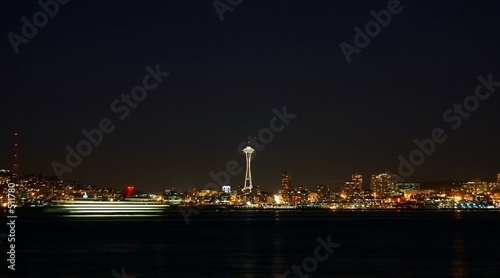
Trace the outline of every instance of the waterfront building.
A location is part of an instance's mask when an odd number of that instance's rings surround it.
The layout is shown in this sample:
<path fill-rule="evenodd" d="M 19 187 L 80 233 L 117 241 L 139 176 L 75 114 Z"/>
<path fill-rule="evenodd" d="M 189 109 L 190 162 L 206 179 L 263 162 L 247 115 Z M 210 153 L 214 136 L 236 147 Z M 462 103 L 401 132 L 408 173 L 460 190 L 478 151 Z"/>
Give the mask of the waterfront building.
<path fill-rule="evenodd" d="M 397 179 L 397 175 L 395 174 L 386 173 L 382 173 L 380 174 L 376 174 L 371 176 L 371 180 L 370 187 L 374 195 L 374 197 L 378 198 L 395 194 L 397 193 L 397 187 L 396 189 Z"/>
<path fill-rule="evenodd" d="M 282 197 L 281 199 L 284 204 L 288 204 L 290 201 L 290 196 L 289 196 L 292 189 L 292 176 L 290 172 L 288 171 L 286 171 L 281 173 L 281 191 Z"/>

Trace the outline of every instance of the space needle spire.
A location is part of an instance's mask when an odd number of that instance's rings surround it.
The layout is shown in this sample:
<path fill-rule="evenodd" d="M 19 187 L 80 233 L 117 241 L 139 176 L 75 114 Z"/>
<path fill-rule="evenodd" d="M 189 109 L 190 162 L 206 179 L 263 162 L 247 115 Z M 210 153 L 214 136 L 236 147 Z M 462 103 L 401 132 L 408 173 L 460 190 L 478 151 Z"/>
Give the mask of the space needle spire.
<path fill-rule="evenodd" d="M 244 185 L 242 190 L 245 192 L 251 192 L 253 185 L 252 187 L 251 167 L 251 159 L 252 155 L 255 150 L 250 146 L 250 142 L 248 141 L 246 147 L 241 150 L 245 153 L 246 159 L 246 167 L 245 180 Z"/>

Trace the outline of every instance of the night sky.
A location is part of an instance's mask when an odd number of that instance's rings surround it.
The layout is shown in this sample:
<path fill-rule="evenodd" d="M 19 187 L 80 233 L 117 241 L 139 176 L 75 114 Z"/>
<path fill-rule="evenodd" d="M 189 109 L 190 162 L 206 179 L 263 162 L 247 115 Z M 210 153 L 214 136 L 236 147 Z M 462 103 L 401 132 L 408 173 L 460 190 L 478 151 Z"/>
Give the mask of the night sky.
<path fill-rule="evenodd" d="M 2 47 L 0 87 L 1 91 L 0 168 L 9 168 L 12 163 L 12 132 L 19 131 L 19 155 L 22 173 L 55 175 L 51 164 L 55 161 L 65 164 L 66 146 L 75 147 L 84 137 L 82 130 L 97 129 L 102 118 L 109 118 L 115 127 L 71 173 L 65 173 L 62 178 L 117 188 L 133 185 L 139 190 L 158 191 L 172 187 L 183 190 L 193 187 L 201 188 L 211 180 L 209 173 L 225 170 L 227 161 L 235 160 L 244 168 L 244 156 L 238 152 L 238 145 L 269 125 L 275 109 L 298 115 L 256 155 L 252 165 L 253 182 L 263 190 L 274 191 L 278 189 L 282 171 L 292 171 L 294 185 L 314 186 L 328 183 L 338 185 L 356 171 L 362 173 L 367 186 L 371 174 L 388 171 L 398 174 L 398 155 L 407 156 L 417 148 L 413 140 L 430 138 L 434 128 L 442 128 L 447 137 L 406 180 L 417 181 L 480 178 L 493 181 L 500 170 L 500 87 L 485 100 L 479 100 L 477 108 L 454 130 L 455 121 L 445 122 L 442 114 L 475 93 L 479 75 L 500 83 L 500 3 L 496 1 L 400 1 L 400 12 L 391 16 L 391 21 L 347 62 L 339 46 L 343 41 L 354 46 L 355 26 L 364 30 L 367 23 L 374 20 L 370 12 L 385 9 L 390 1 L 245 1 L 224 13 L 221 21 L 211 1 L 71 1 L 65 5 L 59 4 L 59 11 L 26 43 L 19 43 L 17 55 L 7 35 L 11 32 L 22 37 L 23 16 L 33 23 L 33 15 L 43 9 L 34 1 L 11 1 L 2 2 Z M 134 87 L 142 84 L 147 65 L 153 69 L 157 66 L 169 75 L 122 120 L 110 107 L 122 94 L 129 95 Z M 244 171 L 230 178 L 232 188 L 243 185 Z"/>

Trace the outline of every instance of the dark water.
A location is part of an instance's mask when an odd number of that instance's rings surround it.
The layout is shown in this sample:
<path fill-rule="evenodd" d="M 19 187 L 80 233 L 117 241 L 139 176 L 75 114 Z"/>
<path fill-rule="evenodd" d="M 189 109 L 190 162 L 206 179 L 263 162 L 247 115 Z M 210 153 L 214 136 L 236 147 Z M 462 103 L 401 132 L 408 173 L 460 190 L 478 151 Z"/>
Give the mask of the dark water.
<path fill-rule="evenodd" d="M 144 218 L 132 217 L 110 218 L 77 218 L 38 216 L 18 216 L 16 228 L 16 271 L 10 271 L 5 276 L 7 263 L 2 267 L 2 277 L 122 277 L 122 266 L 130 277 L 280 277 L 287 270 L 292 270 L 292 265 L 302 265 L 306 258 L 306 268 L 311 272 L 309 277 L 500 277 L 500 212 L 454 211 L 361 211 L 349 212 L 313 211 L 201 211 L 199 215 L 190 217 L 191 223 L 187 225 L 179 211 L 172 211 L 162 217 Z M 329 235 L 331 241 L 342 244 L 322 262 L 312 262 L 317 246 L 323 259 L 328 254 L 317 241 L 318 237 L 326 241 Z M 3 240 L 2 251 L 7 248 Z M 289 277 L 300 277 L 292 273 Z"/>

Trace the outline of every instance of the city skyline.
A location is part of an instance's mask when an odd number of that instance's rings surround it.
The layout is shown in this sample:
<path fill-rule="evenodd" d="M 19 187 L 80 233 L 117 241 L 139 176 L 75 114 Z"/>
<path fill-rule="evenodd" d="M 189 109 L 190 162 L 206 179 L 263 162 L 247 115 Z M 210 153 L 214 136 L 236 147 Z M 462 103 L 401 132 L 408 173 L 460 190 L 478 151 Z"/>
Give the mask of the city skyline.
<path fill-rule="evenodd" d="M 146 186 L 148 185 L 129 183 L 117 186 L 106 184 L 99 184 L 71 179 L 63 179 L 66 180 L 72 180 L 81 183 L 91 184 L 102 187 L 112 187 L 117 190 L 130 186 L 134 186 L 145 189 L 142 191 L 161 191 L 166 188 L 175 188 L 182 191 L 195 188 L 200 189 L 207 189 L 214 188 L 214 184 L 222 190 L 222 186 L 227 185 L 237 189 L 240 185 L 239 177 L 241 173 L 245 173 L 242 179 L 245 187 L 251 191 L 252 187 L 252 179 L 250 169 L 250 162 L 249 157 L 253 157 L 255 151 L 249 141 L 246 141 L 246 147 L 241 150 L 241 153 L 249 152 L 243 158 L 245 162 L 241 163 L 239 161 L 231 160 L 227 164 L 232 163 L 233 171 L 240 174 L 224 174 L 224 176 L 220 176 L 213 171 L 209 172 L 209 179 L 203 184 L 198 184 L 190 187 L 185 185 L 164 185 Z M 320 185 L 327 186 L 332 189 L 337 190 L 341 189 L 349 183 L 351 183 L 351 191 L 355 183 L 362 186 L 362 189 L 371 189 L 374 176 L 383 175 L 387 174 L 393 176 L 394 182 L 425 182 L 448 181 L 464 181 L 476 179 L 487 181 L 496 181 L 500 184 L 500 173 L 490 173 L 489 178 L 474 176 L 470 176 L 464 179 L 453 177 L 438 179 L 429 179 L 421 180 L 411 179 L 406 179 L 391 171 L 384 171 L 366 174 L 359 173 L 359 171 L 351 171 L 352 175 L 352 181 L 349 181 L 347 176 L 344 180 L 340 179 L 336 180 L 328 178 L 322 182 L 315 184 L 301 182 L 298 186 L 309 188 L 313 188 Z M 19 163 L 18 154 L 19 146 L 18 142 L 19 136 L 19 132 L 13 132 L 13 154 L 11 167 L 6 167 L 2 168 L 15 172 L 19 172 Z M 278 183 L 274 182 L 272 185 L 269 181 L 262 183 L 262 184 L 271 185 L 263 188 L 261 184 L 256 185 L 263 191 L 276 191 L 283 188 L 283 174 L 286 173 L 290 174 L 290 185 L 291 183 L 291 171 L 281 171 L 281 180 L 277 179 Z M 361 177 L 364 175 L 371 177 L 372 181 L 363 183 Z M 43 173 L 35 173 L 22 173 L 25 174 L 33 174 L 38 175 Z M 55 176 L 52 172 L 45 176 Z M 222 182 L 230 179 L 230 183 Z M 242 171 L 245 167 L 247 171 Z M 243 142 L 238 145 L 241 146 Z M 223 170 L 219 173 L 225 172 Z M 276 176 L 278 178 L 279 172 Z"/>
<path fill-rule="evenodd" d="M 367 177 L 375 173 L 389 172 L 399 174 L 400 156 L 414 169 L 403 169 L 406 181 L 494 179 L 500 168 L 500 131 L 495 124 L 500 115 L 497 83 L 500 79 L 499 18 L 500 4 L 494 1 L 475 3 L 456 1 L 451 9 L 447 3 L 433 3 L 432 8 L 420 2 L 400 0 L 395 7 L 388 7 L 389 0 L 354 4 L 349 1 L 306 3 L 244 2 L 231 12 L 226 12 L 222 22 L 211 3 L 204 5 L 190 0 L 181 3 L 159 2 L 88 3 L 72 1 L 60 6 L 58 12 L 26 42 L 13 47 L 8 34 L 23 36 L 23 18 L 32 23 L 34 14 L 44 9 L 36 3 L 9 1 L 4 11 L 1 29 L 4 35 L 1 67 L 3 99 L 0 114 L 5 121 L 0 133 L 0 168 L 10 169 L 14 151 L 12 133 L 19 132 L 19 172 L 54 175 L 53 162 L 66 165 L 67 146 L 74 149 L 96 128 L 103 134 L 102 141 L 92 147 L 91 153 L 62 175 L 64 179 L 118 188 L 131 184 L 149 191 L 173 187 L 184 189 L 200 187 L 213 180 L 209 174 L 225 170 L 229 161 L 237 161 L 243 171 L 231 177 L 230 185 L 239 186 L 244 180 L 244 158 L 240 144 L 256 136 L 256 156 L 252 163 L 253 184 L 269 190 L 280 188 L 280 173 L 288 169 L 294 173 L 294 184 L 310 186 L 348 179 L 356 171 Z M 272 123 L 278 131 L 263 133 L 264 143 L 258 136 L 262 129 L 272 129 L 270 121 L 284 112 L 297 117 Z M 382 22 L 376 34 L 366 28 L 371 22 Z M 346 44 L 358 52 L 346 55 Z"/>
<path fill-rule="evenodd" d="M 226 210 L 228 206 L 239 209 L 302 209 L 306 208 L 323 209 L 395 209 L 399 208 L 410 209 L 459 209 L 463 208 L 478 209 L 500 209 L 500 179 L 496 181 L 487 181 L 476 179 L 465 181 L 421 182 L 401 182 L 396 175 L 388 173 L 372 174 L 368 188 L 363 185 L 363 176 L 357 172 L 338 189 L 326 184 L 311 187 L 292 184 L 292 172 L 286 171 L 281 173 L 281 189 L 273 192 L 258 186 L 251 188 L 247 184 L 234 188 L 228 185 L 221 186 L 213 185 L 183 191 L 173 188 L 169 188 L 154 192 L 145 192 L 140 188 L 129 186 L 125 189 L 105 187 L 38 176 L 17 174 L 7 170 L 0 170 L 0 183 L 3 189 L 0 195 L 1 205 L 5 208 L 15 195 L 17 207 L 50 207 L 54 205 L 69 203 L 91 202 L 82 207 L 84 213 L 87 205 L 98 204 L 114 207 L 128 207 L 138 201 L 147 204 L 165 205 L 165 209 L 179 209 L 188 224 L 190 215 L 199 213 L 199 209 L 216 206 Z M 15 189 L 16 195 L 10 194 Z M 496 176 L 500 178 L 500 172 Z"/>
<path fill-rule="evenodd" d="M 375 194 L 384 192 L 387 189 L 395 189 L 397 184 L 409 186 L 416 184 L 424 184 L 433 185 L 432 188 L 437 189 L 436 185 L 452 185 L 466 184 L 472 181 L 478 181 L 493 184 L 500 190 L 500 172 L 495 175 L 496 179 L 484 179 L 477 177 L 464 180 L 453 178 L 438 180 L 406 180 L 393 173 L 387 171 L 365 175 L 371 178 L 367 182 L 363 182 L 363 174 L 356 172 L 352 173 L 351 179 L 337 180 L 328 180 L 324 183 L 318 184 L 292 184 L 292 173 L 289 171 L 282 171 L 281 176 L 280 185 L 275 188 L 263 188 L 259 185 L 256 187 L 258 191 L 279 193 L 280 192 L 285 194 L 290 191 L 299 188 L 303 188 L 307 190 L 314 190 L 314 188 L 324 188 L 333 192 L 341 193 L 349 191 L 351 195 L 356 190 L 369 190 Z M 76 180 L 63 180 L 73 183 L 77 183 L 81 185 L 93 186 L 105 189 L 108 188 L 118 191 L 125 192 L 133 188 L 145 193 L 150 192 L 150 193 L 174 190 L 181 192 L 193 190 L 204 191 L 211 191 L 213 190 L 222 192 L 231 191 L 253 192 L 253 187 L 248 187 L 248 179 L 244 178 L 244 185 L 234 185 L 224 182 L 231 175 L 222 171 L 216 175 L 212 175 L 213 179 L 204 185 L 200 185 L 185 188 L 181 187 L 170 187 L 168 186 L 148 191 L 145 187 L 141 187 L 141 185 L 130 184 L 116 187 L 105 185 L 86 183 Z M 7 169 L 0 169 L 0 173 L 7 174 L 11 173 L 15 175 L 41 177 L 51 180 L 62 181 L 57 179 L 54 175 L 50 176 L 45 176 L 41 174 L 31 173 L 18 173 L 15 171 Z M 383 188 L 378 190 L 378 184 L 382 184 Z M 16 169 L 15 164 L 14 164 L 12 169 Z M 234 167 L 238 164 L 232 164 Z"/>

